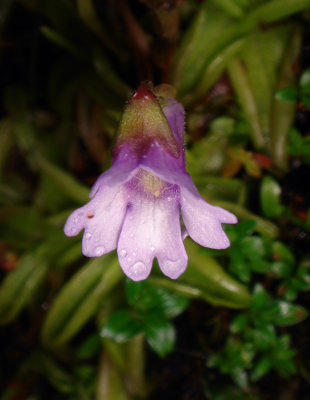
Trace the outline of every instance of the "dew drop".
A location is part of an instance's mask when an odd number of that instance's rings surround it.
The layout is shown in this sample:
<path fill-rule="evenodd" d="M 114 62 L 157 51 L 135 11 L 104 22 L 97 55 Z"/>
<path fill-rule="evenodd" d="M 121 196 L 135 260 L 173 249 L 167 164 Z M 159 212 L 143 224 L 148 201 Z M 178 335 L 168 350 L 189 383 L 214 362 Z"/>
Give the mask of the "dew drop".
<path fill-rule="evenodd" d="M 89 232 L 87 232 L 86 231 L 85 236 L 86 239 L 90 239 L 92 236 L 93 235 Z"/>
<path fill-rule="evenodd" d="M 105 247 L 103 246 L 98 246 L 94 249 L 94 253 L 96 256 L 100 256 L 103 255 L 104 251 L 105 251 Z"/>
<path fill-rule="evenodd" d="M 120 255 L 123 257 L 126 257 L 127 253 L 127 251 L 123 249 L 120 251 Z"/>
<path fill-rule="evenodd" d="M 167 197 L 167 201 L 170 202 L 172 200 L 171 197 Z"/>
<path fill-rule="evenodd" d="M 138 276 L 145 275 L 146 271 L 147 273 L 147 268 L 145 264 L 143 262 L 139 261 L 132 266 L 131 270 L 131 274 L 134 276 Z"/>
<path fill-rule="evenodd" d="M 150 249 L 152 253 L 153 252 L 155 251 L 155 247 L 151 247 Z"/>

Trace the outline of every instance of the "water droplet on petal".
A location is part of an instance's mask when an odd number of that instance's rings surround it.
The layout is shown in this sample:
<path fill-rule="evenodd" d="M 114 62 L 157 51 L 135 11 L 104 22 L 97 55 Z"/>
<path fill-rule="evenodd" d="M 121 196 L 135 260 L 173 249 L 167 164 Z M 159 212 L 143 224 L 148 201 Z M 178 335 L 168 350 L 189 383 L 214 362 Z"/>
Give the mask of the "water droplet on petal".
<path fill-rule="evenodd" d="M 172 200 L 171 197 L 167 197 L 167 201 L 170 202 Z"/>
<path fill-rule="evenodd" d="M 93 235 L 89 232 L 87 232 L 86 231 L 85 236 L 86 239 L 90 239 L 92 236 Z"/>
<path fill-rule="evenodd" d="M 134 276 L 144 275 L 147 271 L 147 267 L 146 266 L 143 262 L 139 261 L 132 266 L 131 270 L 131 274 Z"/>
<path fill-rule="evenodd" d="M 155 247 L 151 247 L 150 249 L 152 253 L 153 252 L 155 251 Z"/>
<path fill-rule="evenodd" d="M 94 253 L 96 256 L 100 256 L 104 254 L 105 248 L 104 246 L 98 246 L 94 249 Z"/>
<path fill-rule="evenodd" d="M 120 251 L 120 255 L 123 257 L 126 257 L 127 253 L 127 251 L 123 249 Z"/>

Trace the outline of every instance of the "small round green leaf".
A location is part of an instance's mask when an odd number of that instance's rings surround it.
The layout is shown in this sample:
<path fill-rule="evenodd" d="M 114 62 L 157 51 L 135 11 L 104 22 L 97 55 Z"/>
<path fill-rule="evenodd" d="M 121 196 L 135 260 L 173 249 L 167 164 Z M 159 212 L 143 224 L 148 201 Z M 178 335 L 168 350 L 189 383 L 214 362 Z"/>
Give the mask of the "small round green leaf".
<path fill-rule="evenodd" d="M 100 332 L 101 337 L 108 338 L 113 340 L 118 343 L 123 343 L 127 341 L 136 335 L 141 331 L 143 326 L 142 323 L 133 317 L 129 310 L 123 309 L 115 312 L 110 316 L 106 323 L 103 327 Z"/>

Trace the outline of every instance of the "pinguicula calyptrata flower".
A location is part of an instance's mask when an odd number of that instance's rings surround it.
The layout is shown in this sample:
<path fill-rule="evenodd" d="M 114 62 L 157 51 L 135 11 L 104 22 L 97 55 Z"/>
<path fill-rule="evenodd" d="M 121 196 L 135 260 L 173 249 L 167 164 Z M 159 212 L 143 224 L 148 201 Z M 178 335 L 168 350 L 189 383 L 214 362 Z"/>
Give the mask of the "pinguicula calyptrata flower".
<path fill-rule="evenodd" d="M 234 224 L 238 220 L 233 214 L 221 208 L 210 205 L 202 198 L 185 168 L 184 131 L 184 110 L 182 105 L 174 100 L 172 91 L 166 84 L 153 88 L 148 84 L 142 84 L 129 100 L 121 120 L 110 169 L 100 176 L 91 190 L 89 203 L 78 209 L 69 216 L 64 229 L 66 235 L 73 236 L 85 229 L 82 242 L 82 251 L 85 256 L 97 257 L 117 249 L 120 264 L 126 276 L 136 281 L 146 279 L 150 273 L 155 256 L 163 273 L 173 279 L 178 278 L 187 267 L 188 259 L 182 240 L 188 235 L 200 245 L 215 249 L 225 249 L 231 244 L 222 228 L 222 223 Z M 184 232 L 181 231 L 181 217 L 184 223 Z"/>

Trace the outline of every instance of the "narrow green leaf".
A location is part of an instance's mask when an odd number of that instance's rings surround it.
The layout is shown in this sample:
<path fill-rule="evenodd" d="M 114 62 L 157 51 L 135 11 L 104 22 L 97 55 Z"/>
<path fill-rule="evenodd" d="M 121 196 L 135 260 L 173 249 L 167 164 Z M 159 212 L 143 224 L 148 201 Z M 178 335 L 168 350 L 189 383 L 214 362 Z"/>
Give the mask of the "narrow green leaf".
<path fill-rule="evenodd" d="M 42 341 L 48 346 L 58 346 L 63 344 L 70 340 L 92 316 L 96 311 L 101 301 L 121 279 L 122 273 L 117 261 L 112 254 L 89 261 L 80 271 L 78 271 L 62 289 L 54 301 L 45 321 L 42 330 Z"/>
<path fill-rule="evenodd" d="M 256 226 L 255 230 L 260 233 L 267 236 L 272 237 L 277 237 L 279 233 L 279 229 L 277 225 L 276 225 L 270 221 L 252 213 L 243 207 L 238 204 L 233 203 L 228 201 L 216 201 L 215 204 L 228 210 L 234 213 L 238 218 L 246 220 L 252 220 L 256 222 Z"/>
<path fill-rule="evenodd" d="M 243 16 L 244 15 L 244 11 L 243 10 L 235 1 L 236 0 L 213 0 L 215 4 L 219 6 L 226 12 L 232 16 L 235 17 L 239 18 Z"/>
<path fill-rule="evenodd" d="M 14 270 L 10 272 L 2 283 L 0 289 L 0 323 L 6 324 L 14 320 L 31 299 L 33 294 L 39 286 L 45 279 L 48 271 L 48 266 L 43 254 L 39 252 L 35 253 L 29 253 L 23 256 Z"/>
<path fill-rule="evenodd" d="M 89 199 L 89 189 L 80 183 L 71 175 L 52 163 L 46 159 L 40 154 L 36 154 L 35 160 L 38 164 L 39 168 L 66 194 L 75 201 L 79 203 L 86 203 Z"/>
<path fill-rule="evenodd" d="M 296 101 L 285 101 L 274 99 L 272 113 L 270 139 L 272 160 L 275 166 L 285 173 L 288 167 L 288 155 L 287 148 L 289 133 L 295 118 Z M 283 88 L 290 87 L 294 88 L 297 83 L 297 74 L 292 66 L 299 62 L 302 43 L 302 34 L 301 30 L 297 25 L 288 43 L 280 70 L 278 82 L 276 88 L 279 90 Z"/>
<path fill-rule="evenodd" d="M 185 243 L 189 259 L 189 265 L 187 269 L 178 281 L 183 284 L 187 284 L 191 287 L 199 290 L 199 294 L 207 301 L 215 305 L 224 305 L 229 307 L 238 308 L 248 307 L 251 303 L 251 298 L 245 286 L 244 286 L 228 275 L 221 267 L 205 250 L 200 248 L 193 242 L 187 239 Z"/>
<path fill-rule="evenodd" d="M 79 47 L 66 37 L 52 29 L 52 28 L 45 26 L 44 25 L 41 29 L 42 34 L 48 39 L 52 42 L 70 52 L 78 58 L 81 59 L 85 59 L 87 56 L 80 47 Z"/>
<path fill-rule="evenodd" d="M 241 106 L 243 110 L 244 116 L 246 120 L 251 128 L 251 136 L 254 147 L 258 150 L 264 149 L 266 145 L 262 129 L 257 106 L 256 101 L 245 70 L 240 60 L 234 59 L 229 63 L 228 68 L 228 73 L 234 89 L 236 93 Z"/>

